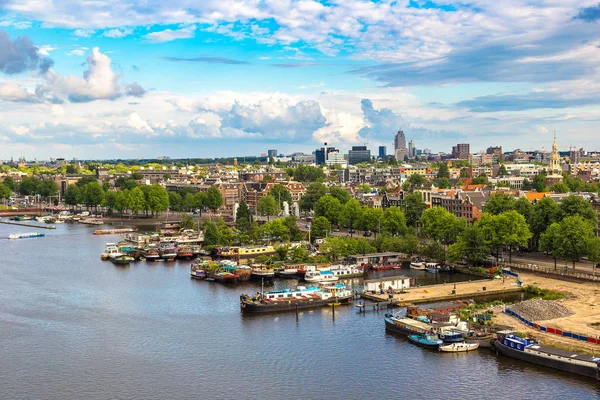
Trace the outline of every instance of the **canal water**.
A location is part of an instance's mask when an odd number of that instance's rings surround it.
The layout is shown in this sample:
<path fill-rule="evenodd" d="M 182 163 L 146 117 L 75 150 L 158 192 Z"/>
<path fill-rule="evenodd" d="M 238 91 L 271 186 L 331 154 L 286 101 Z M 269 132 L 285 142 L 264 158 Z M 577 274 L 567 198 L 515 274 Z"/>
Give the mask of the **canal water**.
<path fill-rule="evenodd" d="M 0 224 L 0 399 L 285 399 L 292 398 L 321 399 L 514 399 L 595 398 L 600 395 L 600 385 L 593 381 L 495 355 L 485 348 L 470 354 L 442 354 L 414 346 L 402 337 L 385 332 L 383 319 L 385 310 L 359 314 L 353 306 L 324 309 L 289 314 L 246 316 L 240 314 L 239 293 L 260 291 L 260 283 L 230 287 L 189 279 L 189 262 L 163 263 L 140 262 L 124 268 L 99 260 L 105 242 L 118 240 L 113 236 L 92 236 L 92 228 L 79 225 L 58 225 L 56 231 L 47 231 L 44 238 L 21 240 L 3 240 L 8 234 L 34 230 Z M 470 278 L 459 274 L 434 276 L 406 269 L 401 271 L 418 279 L 461 280 Z M 295 281 L 277 281 L 276 286 L 293 286 Z"/>

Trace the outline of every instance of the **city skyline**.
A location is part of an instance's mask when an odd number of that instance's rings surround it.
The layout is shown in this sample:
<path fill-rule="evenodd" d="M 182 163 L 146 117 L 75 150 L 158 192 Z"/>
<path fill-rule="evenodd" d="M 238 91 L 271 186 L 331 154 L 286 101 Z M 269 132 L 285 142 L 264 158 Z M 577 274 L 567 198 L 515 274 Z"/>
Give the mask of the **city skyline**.
<path fill-rule="evenodd" d="M 510 6 L 479 1 L 438 3 L 420 1 L 380 2 L 353 0 L 342 2 L 291 2 L 285 8 L 276 2 L 209 3 L 193 6 L 179 1 L 157 4 L 99 1 L 89 8 L 71 0 L 44 2 L 5 0 L 0 2 L 0 159 L 65 157 L 89 158 L 217 157 L 260 154 L 271 148 L 285 155 L 297 151 L 310 153 L 325 141 L 343 152 L 366 143 L 374 155 L 379 146 L 393 147 L 393 137 L 400 128 L 418 149 L 448 152 L 458 143 L 470 143 L 472 153 L 499 144 L 505 149 L 549 150 L 554 130 L 558 132 L 562 152 L 572 146 L 596 150 L 600 116 L 598 90 L 599 31 L 600 5 L 596 2 L 528 3 L 512 0 Z"/>

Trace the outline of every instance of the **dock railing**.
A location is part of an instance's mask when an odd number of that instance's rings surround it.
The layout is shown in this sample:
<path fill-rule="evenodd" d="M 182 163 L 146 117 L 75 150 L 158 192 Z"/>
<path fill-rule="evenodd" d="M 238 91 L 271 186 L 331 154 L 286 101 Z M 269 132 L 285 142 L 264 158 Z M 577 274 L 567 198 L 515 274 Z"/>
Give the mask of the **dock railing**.
<path fill-rule="evenodd" d="M 569 279 L 591 281 L 599 281 L 598 277 L 589 273 L 583 272 L 579 270 L 573 270 L 564 266 L 554 269 L 554 267 L 548 266 L 541 266 L 536 264 L 528 263 L 513 262 L 511 263 L 503 263 L 498 265 L 504 270 L 508 269 L 511 270 L 518 270 L 529 271 L 538 274 L 542 274 L 561 279 Z"/>

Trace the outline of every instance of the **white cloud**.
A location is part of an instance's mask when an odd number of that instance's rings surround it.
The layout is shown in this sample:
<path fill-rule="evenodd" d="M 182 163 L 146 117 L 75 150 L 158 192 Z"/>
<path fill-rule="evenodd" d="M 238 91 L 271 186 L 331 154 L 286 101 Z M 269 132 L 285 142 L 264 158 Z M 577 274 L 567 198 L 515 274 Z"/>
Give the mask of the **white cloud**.
<path fill-rule="evenodd" d="M 45 56 L 49 56 L 49 54 L 50 52 L 55 50 L 59 48 L 58 47 L 50 45 L 40 45 L 42 46 L 38 46 L 38 53 Z"/>
<path fill-rule="evenodd" d="M 30 21 L 8 19 L 6 20 L 0 20 L 0 27 L 10 27 L 14 29 L 21 30 L 23 30 L 31 28 L 32 24 Z"/>
<path fill-rule="evenodd" d="M 181 39 L 191 38 L 194 37 L 196 27 L 197 26 L 193 25 L 176 30 L 166 29 L 166 30 L 155 32 L 150 33 L 145 36 L 148 40 L 154 43 L 161 43 Z"/>
<path fill-rule="evenodd" d="M 80 37 L 87 38 L 95 34 L 95 32 L 94 30 L 84 29 L 76 29 L 73 33 L 75 36 Z"/>
<path fill-rule="evenodd" d="M 303 90 L 306 89 L 311 89 L 324 87 L 326 85 L 322 82 L 318 82 L 320 83 L 313 83 L 311 84 L 298 86 L 297 89 Z"/>
<path fill-rule="evenodd" d="M 114 29 L 108 30 L 103 33 L 103 37 L 104 36 L 111 38 L 120 38 L 131 35 L 134 31 L 130 28 L 124 28 L 122 29 Z"/>
<path fill-rule="evenodd" d="M 84 56 L 86 52 L 89 49 L 86 47 L 81 47 L 70 51 L 65 54 L 68 56 Z"/>

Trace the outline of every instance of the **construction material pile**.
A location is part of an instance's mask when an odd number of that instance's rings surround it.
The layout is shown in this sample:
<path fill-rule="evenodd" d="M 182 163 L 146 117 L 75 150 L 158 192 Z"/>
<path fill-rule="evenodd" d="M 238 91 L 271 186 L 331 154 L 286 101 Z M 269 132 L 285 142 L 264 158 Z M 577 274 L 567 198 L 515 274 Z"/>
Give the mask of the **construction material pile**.
<path fill-rule="evenodd" d="M 561 302 L 551 300 L 531 299 L 533 300 L 527 300 L 510 307 L 512 311 L 520 315 L 530 321 L 543 321 L 558 318 L 567 317 L 575 313 L 566 307 Z"/>

